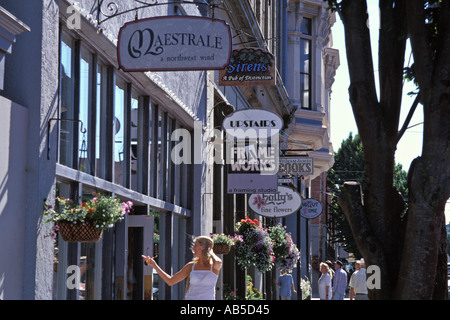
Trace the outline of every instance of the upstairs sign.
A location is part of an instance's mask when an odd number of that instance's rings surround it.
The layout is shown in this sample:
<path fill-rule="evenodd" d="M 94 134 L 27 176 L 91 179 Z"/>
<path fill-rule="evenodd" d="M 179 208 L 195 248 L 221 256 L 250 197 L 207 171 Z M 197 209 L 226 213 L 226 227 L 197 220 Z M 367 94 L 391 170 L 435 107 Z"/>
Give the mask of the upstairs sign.
<path fill-rule="evenodd" d="M 129 22 L 120 28 L 117 45 L 119 66 L 125 71 L 172 71 L 224 69 L 229 63 L 232 50 L 231 30 L 229 25 L 224 20 L 187 16 L 168 16 L 143 19 Z"/>

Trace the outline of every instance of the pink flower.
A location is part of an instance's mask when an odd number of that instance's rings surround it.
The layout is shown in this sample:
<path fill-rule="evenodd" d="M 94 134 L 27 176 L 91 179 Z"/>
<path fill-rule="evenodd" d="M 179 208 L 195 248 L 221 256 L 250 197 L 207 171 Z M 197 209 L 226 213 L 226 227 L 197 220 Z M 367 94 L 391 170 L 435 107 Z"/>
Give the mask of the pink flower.
<path fill-rule="evenodd" d="M 55 239 L 57 235 L 56 234 L 55 232 L 51 232 L 51 238 Z"/>
<path fill-rule="evenodd" d="M 264 206 L 266 205 L 266 203 L 265 199 L 261 197 L 262 196 L 258 194 L 256 198 L 254 198 L 253 205 L 257 204 L 259 210 L 262 206 Z"/>

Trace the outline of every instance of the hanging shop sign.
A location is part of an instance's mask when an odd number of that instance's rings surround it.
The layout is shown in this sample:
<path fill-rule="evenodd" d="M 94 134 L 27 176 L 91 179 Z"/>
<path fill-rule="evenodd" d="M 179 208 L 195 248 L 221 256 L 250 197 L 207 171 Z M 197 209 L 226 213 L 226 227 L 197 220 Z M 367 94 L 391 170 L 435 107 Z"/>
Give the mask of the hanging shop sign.
<path fill-rule="evenodd" d="M 233 194 L 240 193 L 250 194 L 255 193 L 272 193 L 277 192 L 278 178 L 277 174 L 278 168 L 278 156 L 279 152 L 277 148 L 264 145 L 255 144 L 245 145 L 240 145 L 237 143 L 227 148 L 227 154 L 228 156 L 226 164 L 227 172 L 227 193 Z"/>
<path fill-rule="evenodd" d="M 237 173 L 233 174 L 229 173 L 227 176 L 227 194 L 241 194 L 264 193 L 276 193 L 278 189 L 277 184 L 277 175 L 266 175 L 251 173 Z"/>
<path fill-rule="evenodd" d="M 224 69 L 229 63 L 232 50 L 231 30 L 229 25 L 224 20 L 187 16 L 167 16 L 143 19 L 129 22 L 120 28 L 117 45 L 119 66 L 125 71 L 172 71 Z"/>
<path fill-rule="evenodd" d="M 219 71 L 219 85 L 224 86 L 267 86 L 276 85 L 276 68 L 275 57 L 270 53 L 260 49 L 244 48 L 245 49 L 233 50 L 232 56 L 230 60 L 230 64 L 224 69 Z"/>
<path fill-rule="evenodd" d="M 317 217 L 318 216 L 322 213 L 322 206 L 320 202 L 314 199 L 304 199 L 302 203 L 302 206 L 300 210 L 301 216 L 308 219 L 312 219 Z"/>
<path fill-rule="evenodd" d="M 287 174 L 299 176 L 304 175 L 314 175 L 314 162 L 313 158 L 309 157 L 279 157 L 279 169 L 278 173 L 281 175 L 289 175 Z"/>
<path fill-rule="evenodd" d="M 226 132 L 228 134 L 239 139 L 262 139 L 274 136 L 283 128 L 283 120 L 276 114 L 267 110 L 255 109 L 246 109 L 234 112 L 224 119 L 222 125 Z"/>
<path fill-rule="evenodd" d="M 278 186 L 278 193 L 256 193 L 251 195 L 248 200 L 249 207 L 256 213 L 268 217 L 281 217 L 289 215 L 296 212 L 300 208 L 302 204 L 302 200 L 300 194 L 296 191 L 291 188 L 283 186 Z"/>

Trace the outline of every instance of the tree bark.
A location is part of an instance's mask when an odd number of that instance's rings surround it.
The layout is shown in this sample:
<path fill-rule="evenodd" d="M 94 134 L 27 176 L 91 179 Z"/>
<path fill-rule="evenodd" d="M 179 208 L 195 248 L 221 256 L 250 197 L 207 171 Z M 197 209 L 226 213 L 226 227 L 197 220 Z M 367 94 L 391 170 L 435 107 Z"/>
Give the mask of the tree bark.
<path fill-rule="evenodd" d="M 339 202 L 350 224 L 358 247 L 369 265 L 374 264 L 381 268 L 381 290 L 371 290 L 370 295 L 372 299 L 427 299 L 443 297 L 443 284 L 442 258 L 446 243 L 442 234 L 445 203 L 450 195 L 450 76 L 450 9 L 449 1 L 441 2 L 439 39 L 435 52 L 431 51 L 431 38 L 425 25 L 424 2 L 420 0 L 403 1 L 380 0 L 380 13 L 381 19 L 379 45 L 380 96 L 378 100 L 374 79 L 369 30 L 366 25 L 367 17 L 366 0 L 342 0 L 338 10 L 345 28 L 346 49 L 350 80 L 349 95 L 365 154 L 366 186 L 364 197 L 359 185 L 350 182 L 344 185 Z M 401 104 L 403 68 L 407 25 L 415 61 L 416 79 L 419 84 L 421 102 L 424 107 L 424 130 L 422 155 L 412 162 L 408 176 L 409 182 L 408 211 L 406 217 L 402 218 L 404 206 L 403 200 L 393 186 L 394 159 L 398 136 L 399 117 Z"/>

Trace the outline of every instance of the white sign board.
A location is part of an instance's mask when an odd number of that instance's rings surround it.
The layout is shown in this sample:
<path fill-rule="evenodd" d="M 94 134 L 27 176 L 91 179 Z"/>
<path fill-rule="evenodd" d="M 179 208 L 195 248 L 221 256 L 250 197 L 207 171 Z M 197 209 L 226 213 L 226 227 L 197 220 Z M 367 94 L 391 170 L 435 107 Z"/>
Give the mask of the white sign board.
<path fill-rule="evenodd" d="M 312 219 L 320 215 L 322 211 L 322 206 L 320 202 L 314 199 L 304 199 L 302 203 L 302 206 L 300 212 L 302 217 L 309 219 Z"/>
<path fill-rule="evenodd" d="M 248 203 L 250 207 L 255 213 L 268 217 L 281 217 L 289 215 L 296 212 L 300 208 L 302 204 L 302 200 L 300 194 L 296 191 L 291 188 L 283 186 L 278 186 L 278 193 L 262 193 L 252 194 L 249 198 Z"/>
<path fill-rule="evenodd" d="M 314 163 L 313 158 L 309 157 L 279 157 L 279 169 L 278 173 L 281 175 L 314 175 Z"/>
<path fill-rule="evenodd" d="M 267 110 L 255 109 L 246 109 L 234 112 L 223 120 L 222 126 L 226 131 L 226 133 L 239 139 L 265 139 L 278 134 L 283 127 L 283 120 L 276 114 Z"/>
<path fill-rule="evenodd" d="M 167 16 L 143 19 L 129 22 L 120 28 L 117 45 L 119 66 L 125 71 L 168 71 L 224 69 L 229 63 L 232 50 L 232 42 L 230 26 L 224 20 L 187 16 Z"/>

